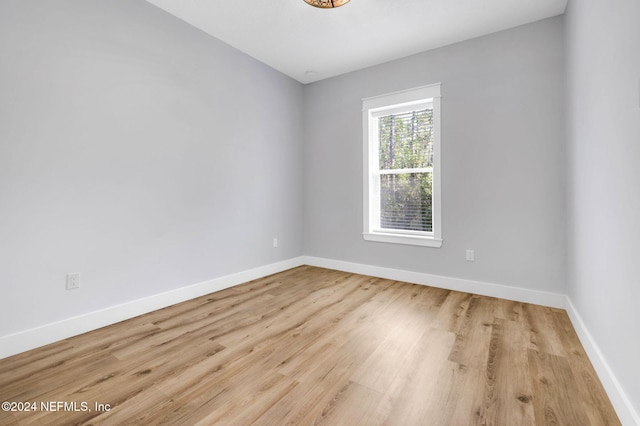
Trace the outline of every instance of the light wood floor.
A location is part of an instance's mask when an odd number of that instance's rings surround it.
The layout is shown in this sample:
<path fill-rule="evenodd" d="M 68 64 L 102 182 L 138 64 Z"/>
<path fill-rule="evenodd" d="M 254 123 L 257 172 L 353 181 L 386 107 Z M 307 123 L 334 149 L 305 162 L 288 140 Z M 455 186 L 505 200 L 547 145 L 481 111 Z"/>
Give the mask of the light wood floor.
<path fill-rule="evenodd" d="M 0 361 L 0 401 L 37 402 L 37 412 L 0 412 L 0 424 L 167 424 L 282 425 L 286 424 L 369 425 L 612 425 L 620 423 L 567 317 L 562 310 L 305 266 L 177 305 Z M 57 401 L 77 404 L 55 411 L 43 411 L 40 404 Z M 110 411 L 96 409 L 95 404 L 110 404 Z"/>

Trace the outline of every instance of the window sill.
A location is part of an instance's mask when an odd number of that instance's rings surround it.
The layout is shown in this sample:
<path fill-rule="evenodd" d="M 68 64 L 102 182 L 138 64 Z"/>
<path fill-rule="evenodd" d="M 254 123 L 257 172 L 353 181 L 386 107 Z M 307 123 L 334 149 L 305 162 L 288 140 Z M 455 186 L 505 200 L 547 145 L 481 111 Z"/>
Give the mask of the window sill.
<path fill-rule="evenodd" d="M 438 239 L 431 237 L 415 236 L 395 234 L 379 233 L 363 233 L 364 240 L 389 243 L 422 246 L 438 248 L 442 246 L 442 239 Z"/>

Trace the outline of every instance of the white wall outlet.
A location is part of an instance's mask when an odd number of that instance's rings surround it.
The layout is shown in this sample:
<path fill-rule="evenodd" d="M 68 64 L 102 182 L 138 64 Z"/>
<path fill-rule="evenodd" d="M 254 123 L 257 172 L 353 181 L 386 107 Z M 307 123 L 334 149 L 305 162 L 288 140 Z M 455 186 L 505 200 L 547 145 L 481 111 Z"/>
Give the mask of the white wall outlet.
<path fill-rule="evenodd" d="M 278 239 L 279 238 L 275 237 L 273 239 L 273 247 L 276 248 L 278 247 Z"/>
<path fill-rule="evenodd" d="M 66 279 L 66 288 L 67 290 L 71 290 L 80 288 L 80 274 L 79 272 L 77 273 L 68 273 Z"/>
<path fill-rule="evenodd" d="M 467 249 L 466 252 L 466 260 L 471 262 L 475 261 L 475 251 L 471 249 Z"/>

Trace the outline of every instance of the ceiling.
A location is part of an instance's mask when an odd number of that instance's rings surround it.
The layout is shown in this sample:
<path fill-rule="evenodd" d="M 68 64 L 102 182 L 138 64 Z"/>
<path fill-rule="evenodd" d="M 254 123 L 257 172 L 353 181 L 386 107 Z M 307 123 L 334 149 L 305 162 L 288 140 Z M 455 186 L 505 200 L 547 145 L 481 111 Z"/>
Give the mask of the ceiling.
<path fill-rule="evenodd" d="M 344 6 L 333 9 L 321 9 L 309 6 L 302 0 L 146 0 L 151 3 L 302 83 L 309 83 L 395 59 L 565 13 L 567 0 L 352 0 Z"/>

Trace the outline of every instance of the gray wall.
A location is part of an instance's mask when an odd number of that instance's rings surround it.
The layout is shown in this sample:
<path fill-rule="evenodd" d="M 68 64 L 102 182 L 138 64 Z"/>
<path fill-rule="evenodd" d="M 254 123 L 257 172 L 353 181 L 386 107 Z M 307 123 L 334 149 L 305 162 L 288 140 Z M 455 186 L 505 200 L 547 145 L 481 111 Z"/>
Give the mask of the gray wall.
<path fill-rule="evenodd" d="M 637 213 L 640 209 L 640 116 L 638 79 L 640 75 L 640 12 L 637 0 L 571 0 L 566 18 L 567 68 L 564 75 L 564 18 L 554 18 L 319 82 L 305 87 L 140 0 L 0 0 L 0 336 L 302 254 L 568 294 L 634 405 L 640 411 L 640 343 L 637 336 L 640 267 L 634 249 L 640 239 Z M 443 83 L 443 247 L 438 249 L 365 242 L 362 238 L 362 171 L 361 98 L 433 83 Z M 66 272 L 82 272 L 82 291 L 64 291 Z M 567 83 L 567 156 L 564 151 L 565 76 Z M 465 248 L 476 249 L 475 263 L 464 261 Z M 273 236 L 279 236 L 280 248 L 270 247 Z M 565 288 L 567 251 L 570 287 Z"/>
<path fill-rule="evenodd" d="M 141 0 L 0 0 L 0 298 L 0 336 L 210 279 L 302 255 L 302 120 L 303 86 Z M 82 272 L 82 290 L 65 291 L 65 274 L 78 271 Z M 271 248 L 274 235 L 280 238 L 280 248 Z"/>
<path fill-rule="evenodd" d="M 559 293 L 566 292 L 564 153 L 564 83 L 563 18 L 557 17 L 409 57 L 309 85 L 305 92 L 305 254 L 321 257 Z M 442 82 L 442 188 L 443 246 L 438 249 L 363 241 L 361 99 L 372 96 L 438 82 Z M 466 248 L 476 249 L 476 262 L 465 262 Z"/>
<path fill-rule="evenodd" d="M 637 0 L 571 0 L 566 13 L 567 69 L 568 94 L 567 98 L 569 181 L 568 201 L 570 214 L 569 227 L 570 279 L 569 296 L 610 366 L 634 405 L 636 412 L 640 413 L 640 343 L 638 327 L 640 323 L 640 262 L 637 250 L 640 238 L 640 4 Z"/>

